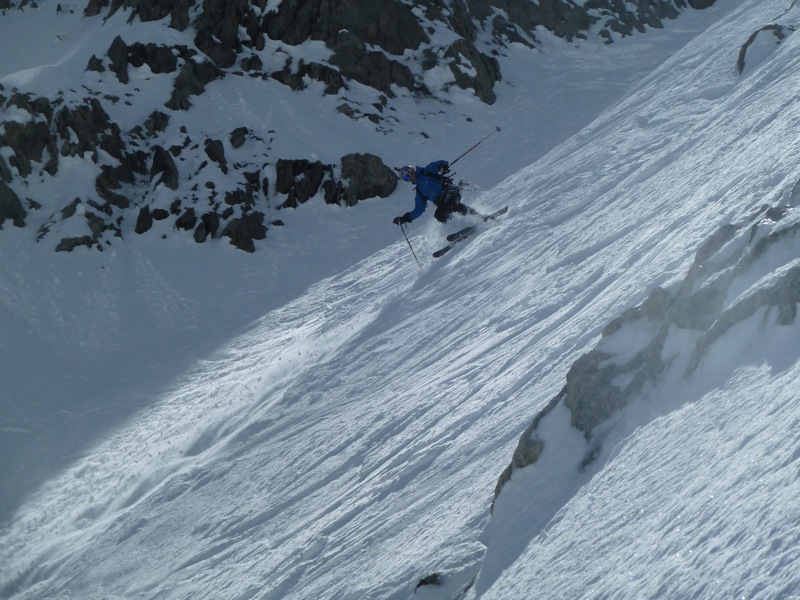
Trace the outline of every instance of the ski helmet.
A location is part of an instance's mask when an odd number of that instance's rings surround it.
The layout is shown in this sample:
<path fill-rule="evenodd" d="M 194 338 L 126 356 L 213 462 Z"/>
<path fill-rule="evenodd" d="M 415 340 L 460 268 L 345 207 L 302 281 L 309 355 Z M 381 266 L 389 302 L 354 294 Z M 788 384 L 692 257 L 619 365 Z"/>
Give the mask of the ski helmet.
<path fill-rule="evenodd" d="M 412 166 L 404 166 L 399 169 L 399 174 L 401 179 L 408 182 L 414 178 L 416 173 L 416 169 Z"/>

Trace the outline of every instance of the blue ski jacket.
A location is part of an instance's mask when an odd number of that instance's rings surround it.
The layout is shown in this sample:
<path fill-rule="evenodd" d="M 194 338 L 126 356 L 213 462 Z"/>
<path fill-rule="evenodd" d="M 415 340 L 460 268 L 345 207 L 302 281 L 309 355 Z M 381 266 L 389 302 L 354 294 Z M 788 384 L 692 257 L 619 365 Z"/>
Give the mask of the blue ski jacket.
<path fill-rule="evenodd" d="M 417 166 L 415 183 L 416 187 L 415 207 L 408 214 L 412 221 L 418 217 L 426 210 L 428 200 L 437 205 L 442 190 L 448 187 L 448 179 L 439 172 L 442 165 L 448 162 L 444 160 L 439 160 L 430 163 L 424 168 Z"/>

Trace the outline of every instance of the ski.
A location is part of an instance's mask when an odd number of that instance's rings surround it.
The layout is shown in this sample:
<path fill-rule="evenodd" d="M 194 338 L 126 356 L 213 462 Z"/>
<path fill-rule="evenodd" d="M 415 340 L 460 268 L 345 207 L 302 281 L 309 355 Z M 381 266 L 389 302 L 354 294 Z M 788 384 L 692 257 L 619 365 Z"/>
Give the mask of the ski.
<path fill-rule="evenodd" d="M 448 244 L 442 248 L 432 253 L 432 256 L 436 258 L 440 257 L 446 253 L 454 247 L 454 245 L 468 238 L 477 231 L 478 227 L 476 226 L 469 226 L 447 236 Z M 497 211 L 488 215 L 482 215 L 482 221 L 485 222 L 494 220 L 508 211 L 508 205 Z"/>
<path fill-rule="evenodd" d="M 446 238 L 448 242 L 456 242 L 461 240 L 471 234 L 476 228 L 476 226 L 470 226 L 465 228 L 454 233 L 448 235 Z"/>

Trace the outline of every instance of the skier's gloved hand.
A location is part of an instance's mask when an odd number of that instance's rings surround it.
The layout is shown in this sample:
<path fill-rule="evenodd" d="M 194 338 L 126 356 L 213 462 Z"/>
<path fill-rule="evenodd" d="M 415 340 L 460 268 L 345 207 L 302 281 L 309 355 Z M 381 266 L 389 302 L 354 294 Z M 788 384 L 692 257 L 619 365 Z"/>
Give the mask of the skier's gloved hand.
<path fill-rule="evenodd" d="M 412 222 L 412 220 L 409 214 L 410 213 L 405 213 L 404 215 L 396 217 L 393 221 L 393 223 L 397 225 L 401 225 Z"/>
<path fill-rule="evenodd" d="M 441 164 L 440 169 L 440 173 L 444 174 L 448 173 L 450 169 L 449 163 L 446 163 L 446 162 Z"/>

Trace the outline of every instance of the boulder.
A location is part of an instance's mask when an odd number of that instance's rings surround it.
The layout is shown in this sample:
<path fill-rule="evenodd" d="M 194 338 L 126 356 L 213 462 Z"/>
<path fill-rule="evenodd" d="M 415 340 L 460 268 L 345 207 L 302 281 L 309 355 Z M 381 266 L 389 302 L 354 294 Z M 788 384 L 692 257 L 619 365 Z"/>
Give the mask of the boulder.
<path fill-rule="evenodd" d="M 72 252 L 77 246 L 85 246 L 91 248 L 95 242 L 91 236 L 85 235 L 86 236 L 64 238 L 60 241 L 55 250 L 57 252 Z"/>
<path fill-rule="evenodd" d="M 187 110 L 192 106 L 189 97 L 203 93 L 207 84 L 222 75 L 222 71 L 212 63 L 207 61 L 198 63 L 193 60 L 186 60 L 176 78 L 170 100 L 164 105 L 168 108 L 175 110 Z"/>
<path fill-rule="evenodd" d="M 128 47 L 119 35 L 114 38 L 107 52 L 107 55 L 111 62 L 112 71 L 114 72 L 121 83 L 127 84 L 129 80 L 128 73 Z"/>
<path fill-rule="evenodd" d="M 154 149 L 150 171 L 150 179 L 151 183 L 160 175 L 156 185 L 162 183 L 172 190 L 177 190 L 179 182 L 179 173 L 172 157 L 162 146 L 155 146 Z"/>
<path fill-rule="evenodd" d="M 11 220 L 15 227 L 25 227 L 24 219 L 27 215 L 18 196 L 6 183 L 0 180 L 0 230 L 5 220 Z"/>
<path fill-rule="evenodd" d="M 89 98 L 82 104 L 75 106 L 67 106 L 61 109 L 55 117 L 54 122 L 56 130 L 63 141 L 61 150 L 61 154 L 70 156 L 81 155 L 86 152 L 95 152 L 98 147 L 117 159 L 122 159 L 124 154 L 125 146 L 121 138 L 121 132 L 119 126 L 114 122 L 110 118 L 96 98 Z"/>
<path fill-rule="evenodd" d="M 320 161 L 311 162 L 305 159 L 293 160 L 279 159 L 276 164 L 276 178 L 275 189 L 277 193 L 289 195 L 282 207 L 295 207 L 299 204 L 306 202 L 318 192 L 324 178 L 333 179 L 333 171 L 331 165 L 323 165 Z"/>
<path fill-rule="evenodd" d="M 217 233 L 220 223 L 220 218 L 218 214 L 212 212 L 202 215 L 193 235 L 194 238 L 197 243 L 204 243 L 209 236 L 213 238 Z"/>
<path fill-rule="evenodd" d="M 418 86 L 410 69 L 405 65 L 397 61 L 389 59 L 384 52 L 376 51 L 367 51 L 363 43 L 349 31 L 345 30 L 333 34 L 328 43 L 335 55 L 329 61 L 339 68 L 342 75 L 363 84 L 383 92 L 391 97 L 395 96 L 391 88 L 393 84 L 411 90 L 419 89 L 425 93 L 429 93 L 427 89 Z"/>
<path fill-rule="evenodd" d="M 239 148 L 245 143 L 247 136 L 250 132 L 247 127 L 238 127 L 230 133 L 229 139 L 231 146 L 235 149 Z"/>
<path fill-rule="evenodd" d="M 224 174 L 228 174 L 228 168 L 226 163 L 223 143 L 219 140 L 206 139 L 205 144 L 205 153 L 211 160 L 217 163 Z"/>
<path fill-rule="evenodd" d="M 347 86 L 341 73 L 335 69 L 315 62 L 307 63 L 301 58 L 296 67 L 292 67 L 291 59 L 286 64 L 282 70 L 273 72 L 271 77 L 296 91 L 305 89 L 306 85 L 304 79 L 307 77 L 313 80 L 321 82 L 325 84 L 324 94 L 334 95 Z"/>
<path fill-rule="evenodd" d="M 240 27 L 252 31 L 253 36 L 257 36 L 258 32 L 253 27 L 259 24 L 247 0 L 203 0 L 203 11 L 194 22 L 196 32 L 195 43 L 198 49 L 209 57 L 220 68 L 229 68 L 235 64 L 237 52 L 241 50 L 239 38 Z"/>
<path fill-rule="evenodd" d="M 715 0 L 688 0 L 689 6 L 695 9 L 702 10 L 710 7 L 714 4 Z"/>
<path fill-rule="evenodd" d="M 195 213 L 194 208 L 190 207 L 185 210 L 185 212 L 176 220 L 175 225 L 178 229 L 189 230 L 194 229 L 196 224 L 197 220 Z"/>
<path fill-rule="evenodd" d="M 162 45 L 157 45 L 153 43 L 143 44 L 138 42 L 129 47 L 128 52 L 128 60 L 129 64 L 135 67 L 140 67 L 146 64 L 154 74 L 163 74 L 173 72 L 177 70 L 177 58 L 170 47 Z"/>
<path fill-rule="evenodd" d="M 4 158 L 0 154 L 0 179 L 8 183 L 12 181 L 12 175 L 10 170 L 6 163 Z"/>
<path fill-rule="evenodd" d="M 499 64 L 497 60 L 480 52 L 471 44 L 462 39 L 453 43 L 444 55 L 450 60 L 450 68 L 454 76 L 457 85 L 463 89 L 472 88 L 480 99 L 487 104 L 494 104 L 496 97 L 493 88 L 494 83 L 501 80 Z"/>
<path fill-rule="evenodd" d="M 22 177 L 26 177 L 31 174 L 33 169 L 32 162 L 42 162 L 45 149 L 49 152 L 50 157 L 45 170 L 51 174 L 55 174 L 57 167 L 57 157 L 56 142 L 48 124 L 41 121 L 32 120 L 25 123 L 21 123 L 14 121 L 7 121 L 3 124 L 5 132 L 0 136 L 0 146 L 8 146 L 14 153 L 10 160 L 11 165 L 16 168 Z"/>
<path fill-rule="evenodd" d="M 369 154 L 349 154 L 341 158 L 341 171 L 342 179 L 346 181 L 348 185 L 344 188 L 342 195 L 346 205 L 351 206 L 364 199 L 376 197 L 388 197 L 397 187 L 397 177 L 393 170 L 384 164 L 379 157 Z"/>
<path fill-rule="evenodd" d="M 152 228 L 153 223 L 153 219 L 150 213 L 149 206 L 145 206 L 140 209 L 138 216 L 135 228 L 135 233 L 142 234 Z"/>
<path fill-rule="evenodd" d="M 144 125 L 145 129 L 150 136 L 155 136 L 156 133 L 164 131 L 169 123 L 169 116 L 162 112 L 156 110 L 151 113 L 149 117 L 145 120 Z"/>
<path fill-rule="evenodd" d="M 264 219 L 264 214 L 259 212 L 255 212 L 236 219 L 232 219 L 226 226 L 222 232 L 222 236 L 230 238 L 230 243 L 237 248 L 251 253 L 255 252 L 254 240 L 260 240 L 266 237 L 267 228 L 263 225 Z"/>

